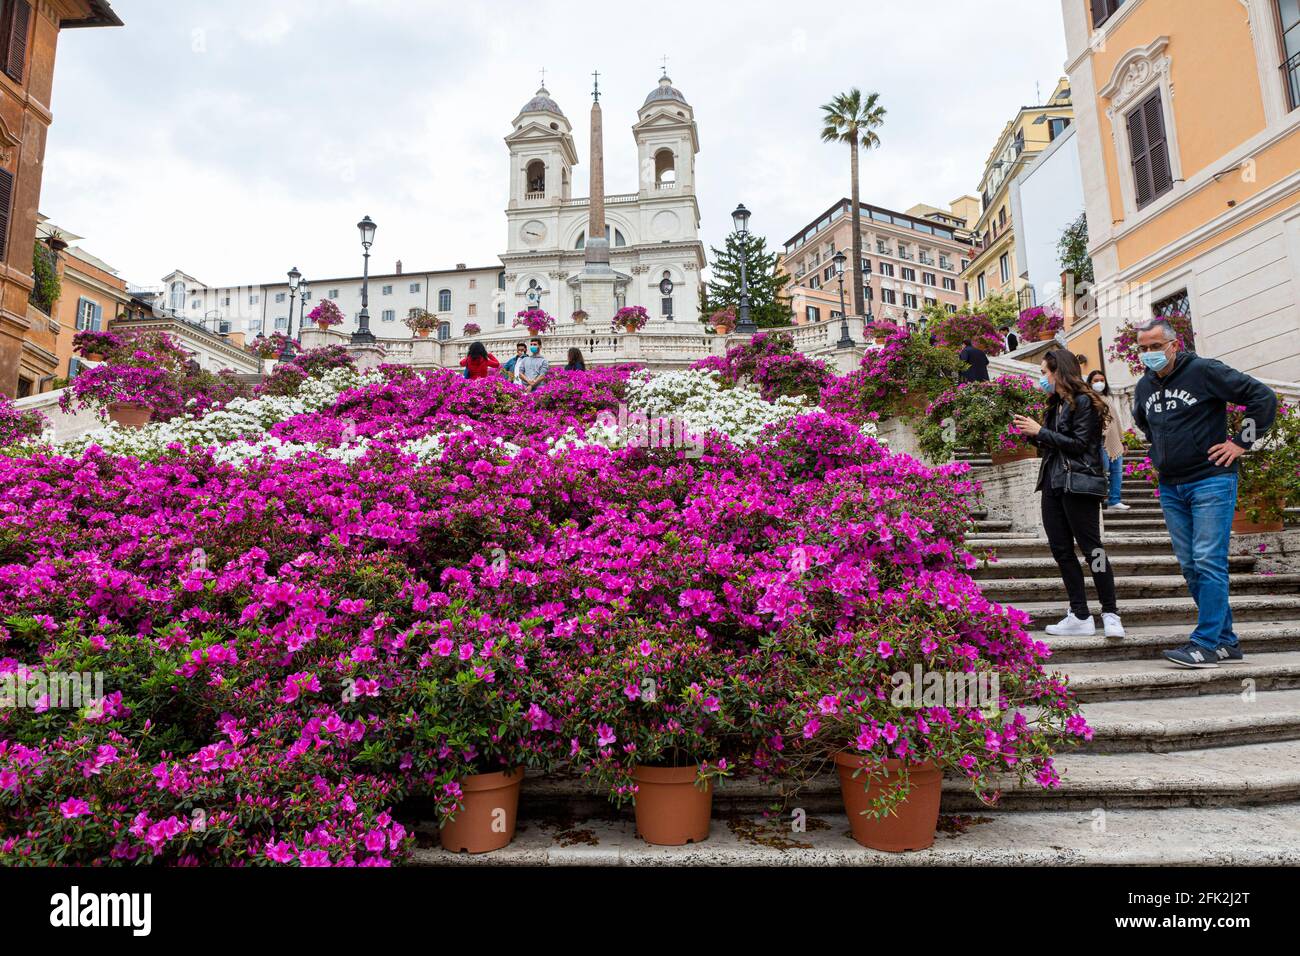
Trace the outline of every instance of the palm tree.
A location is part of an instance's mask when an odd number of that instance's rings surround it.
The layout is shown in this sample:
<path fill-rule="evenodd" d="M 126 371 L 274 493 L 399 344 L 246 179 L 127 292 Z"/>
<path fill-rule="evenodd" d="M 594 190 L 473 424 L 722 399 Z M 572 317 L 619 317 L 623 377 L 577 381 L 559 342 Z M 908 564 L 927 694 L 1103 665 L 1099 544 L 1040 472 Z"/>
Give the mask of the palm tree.
<path fill-rule="evenodd" d="M 847 92 L 835 96 L 830 103 L 822 106 L 824 125 L 821 136 L 824 142 L 848 143 L 851 151 L 853 304 L 856 315 L 865 315 L 862 262 L 861 219 L 859 181 L 859 149 L 879 148 L 880 140 L 875 130 L 882 127 L 886 111 L 879 103 L 879 94 L 873 92 L 864 97 L 859 89 L 853 88 Z"/>

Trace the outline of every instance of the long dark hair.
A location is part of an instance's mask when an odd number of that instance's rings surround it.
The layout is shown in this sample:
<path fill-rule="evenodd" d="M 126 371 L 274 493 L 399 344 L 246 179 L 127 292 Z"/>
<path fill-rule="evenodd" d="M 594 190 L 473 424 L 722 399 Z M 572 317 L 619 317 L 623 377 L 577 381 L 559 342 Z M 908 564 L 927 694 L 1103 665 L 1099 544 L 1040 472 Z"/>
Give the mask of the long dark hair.
<path fill-rule="evenodd" d="M 571 347 L 568 351 L 568 361 L 566 370 L 585 370 L 585 363 L 581 350 L 575 347 Z"/>
<path fill-rule="evenodd" d="M 488 356 L 485 346 L 480 341 L 476 341 L 470 344 L 468 351 L 468 357 L 475 360 L 480 361 L 486 360 Z"/>
<path fill-rule="evenodd" d="M 1065 349 L 1056 348 L 1047 352 L 1043 360 L 1056 377 L 1055 390 L 1048 401 L 1049 410 L 1055 411 L 1060 404 L 1067 403 L 1072 409 L 1079 395 L 1085 396 L 1092 404 L 1100 422 L 1100 428 L 1104 432 L 1109 425 L 1110 417 L 1109 408 L 1099 395 L 1083 380 L 1080 366 L 1076 356 Z"/>

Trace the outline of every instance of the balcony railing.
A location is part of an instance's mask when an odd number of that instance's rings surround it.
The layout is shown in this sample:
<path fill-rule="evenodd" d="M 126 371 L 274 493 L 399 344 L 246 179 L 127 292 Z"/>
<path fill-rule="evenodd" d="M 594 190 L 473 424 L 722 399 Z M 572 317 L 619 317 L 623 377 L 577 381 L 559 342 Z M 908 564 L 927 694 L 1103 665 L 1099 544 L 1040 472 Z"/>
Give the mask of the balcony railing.
<path fill-rule="evenodd" d="M 544 191 L 526 192 L 524 198 L 529 201 L 538 200 L 543 200 L 547 197 Z"/>
<path fill-rule="evenodd" d="M 1281 69 L 1284 75 L 1288 90 L 1291 110 L 1300 109 L 1300 53 L 1297 53 L 1282 64 Z"/>
<path fill-rule="evenodd" d="M 677 189 L 677 183 L 670 181 L 668 182 L 660 182 L 656 183 L 655 187 L 657 191 L 671 191 Z"/>

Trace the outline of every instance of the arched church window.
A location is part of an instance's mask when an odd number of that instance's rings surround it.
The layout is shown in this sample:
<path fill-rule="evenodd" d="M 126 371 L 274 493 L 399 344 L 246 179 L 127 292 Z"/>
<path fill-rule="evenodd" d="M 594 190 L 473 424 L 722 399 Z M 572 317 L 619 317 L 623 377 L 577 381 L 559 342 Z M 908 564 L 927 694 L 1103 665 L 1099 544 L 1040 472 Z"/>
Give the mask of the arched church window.
<path fill-rule="evenodd" d="M 450 312 L 452 309 L 452 293 L 450 289 L 443 289 L 439 291 L 438 308 L 438 312 Z"/>
<path fill-rule="evenodd" d="M 612 231 L 612 240 L 611 245 L 614 247 L 625 247 L 627 243 L 624 235 L 617 229 L 612 229 L 607 224 L 606 231 L 606 239 L 610 240 Z M 586 235 L 585 230 L 579 233 L 574 249 L 581 250 L 585 248 L 585 243 Z"/>
<path fill-rule="evenodd" d="M 546 193 L 546 167 L 544 162 L 540 160 L 534 160 L 528 164 L 526 174 L 527 192 L 531 194 L 536 193 Z"/>
<path fill-rule="evenodd" d="M 673 151 L 667 147 L 658 151 L 655 155 L 655 175 L 656 183 L 660 185 L 676 183 L 675 158 Z"/>

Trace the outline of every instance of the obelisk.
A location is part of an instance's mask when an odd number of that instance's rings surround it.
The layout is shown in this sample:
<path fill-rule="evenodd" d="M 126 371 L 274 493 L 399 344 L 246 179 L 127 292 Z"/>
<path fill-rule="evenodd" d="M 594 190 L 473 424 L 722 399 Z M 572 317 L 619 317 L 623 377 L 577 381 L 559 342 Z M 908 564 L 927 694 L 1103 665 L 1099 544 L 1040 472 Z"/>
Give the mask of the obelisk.
<path fill-rule="evenodd" d="M 603 116 L 599 101 L 600 93 L 598 83 L 599 75 L 596 71 L 590 127 L 590 179 L 589 220 L 584 260 L 587 272 L 598 272 L 609 267 L 609 247 L 606 231 L 604 193 Z"/>

